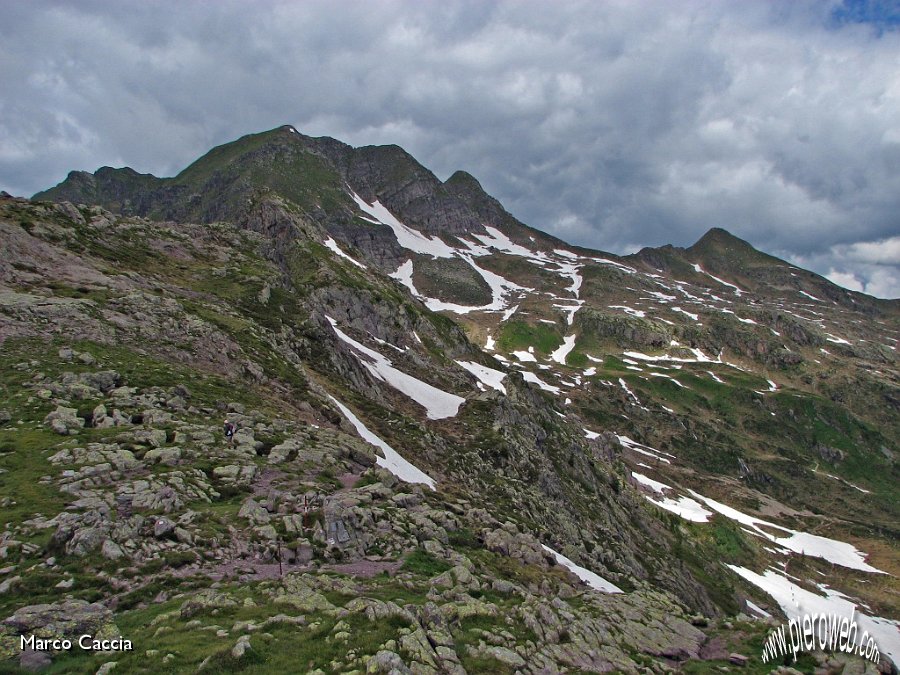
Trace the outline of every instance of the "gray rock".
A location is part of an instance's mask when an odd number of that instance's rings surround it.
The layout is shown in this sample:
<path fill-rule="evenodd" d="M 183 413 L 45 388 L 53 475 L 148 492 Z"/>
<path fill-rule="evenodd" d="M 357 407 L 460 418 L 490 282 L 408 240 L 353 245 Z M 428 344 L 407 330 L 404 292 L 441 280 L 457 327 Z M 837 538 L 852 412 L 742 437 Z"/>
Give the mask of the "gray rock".
<path fill-rule="evenodd" d="M 107 410 L 105 406 L 101 403 L 96 406 L 93 411 L 92 416 L 94 426 L 97 427 L 103 428 L 104 423 L 107 419 Z"/>
<path fill-rule="evenodd" d="M 232 658 L 242 658 L 246 651 L 252 649 L 250 642 L 250 635 L 244 635 L 240 637 L 231 651 Z"/>
<path fill-rule="evenodd" d="M 85 423 L 84 419 L 77 416 L 77 409 L 60 406 L 46 416 L 44 421 L 49 424 L 54 432 L 63 435 L 69 435 L 84 427 Z"/>
<path fill-rule="evenodd" d="M 181 449 L 176 447 L 171 447 L 167 448 L 155 448 L 147 452 L 144 456 L 145 461 L 153 463 L 157 463 L 171 466 L 175 466 L 181 458 Z"/>
<path fill-rule="evenodd" d="M 401 657 L 395 652 L 384 650 L 380 650 L 369 661 L 367 666 L 366 673 L 375 674 L 380 673 L 394 675 L 411 675 L 412 671 L 408 668 Z"/>
<path fill-rule="evenodd" d="M 526 662 L 519 654 L 512 650 L 505 647 L 497 646 L 491 646 L 477 651 L 484 656 L 495 659 L 509 667 L 516 668 L 521 668 L 525 666 Z"/>
<path fill-rule="evenodd" d="M 0 594 L 4 594 L 10 591 L 10 589 L 17 585 L 21 582 L 21 576 L 17 575 L 4 580 L 0 585 Z"/>
<path fill-rule="evenodd" d="M 166 431 L 159 429 L 151 429 L 147 430 L 139 430 L 134 432 L 134 438 L 135 442 L 157 448 L 158 448 L 166 444 Z M 147 421 L 145 416 L 145 422 Z"/>
<path fill-rule="evenodd" d="M 154 523 L 154 536 L 157 538 L 162 538 L 173 532 L 176 528 L 176 524 L 168 518 L 164 517 L 158 517 Z"/>
<path fill-rule="evenodd" d="M 117 560 L 124 556 L 124 552 L 118 544 L 110 539 L 106 539 L 102 544 L 101 553 L 103 557 L 112 560 Z"/>
<path fill-rule="evenodd" d="M 262 525 L 254 528 L 254 531 L 258 533 L 261 538 L 273 541 L 278 538 L 277 532 L 272 525 Z"/>
<path fill-rule="evenodd" d="M 37 651 L 30 649 L 24 649 L 19 656 L 19 666 L 24 670 L 35 672 L 39 671 L 49 666 L 52 662 L 52 658 L 50 654 L 42 651 Z"/>
<path fill-rule="evenodd" d="M 269 523 L 271 517 L 268 511 L 251 497 L 246 500 L 239 511 L 238 516 L 249 520 L 253 523 L 263 525 Z"/>
<path fill-rule="evenodd" d="M 206 589 L 199 592 L 184 602 L 181 606 L 180 611 L 180 615 L 182 619 L 187 619 L 199 613 L 209 610 L 220 609 L 228 607 L 235 607 L 239 604 L 228 595 L 213 589 Z"/>
<path fill-rule="evenodd" d="M 3 621 L 2 625 L 8 636 L 10 632 L 16 635 L 34 635 L 76 638 L 80 635 L 87 634 L 102 638 L 116 637 L 120 633 L 112 621 L 112 611 L 99 603 L 89 603 L 83 600 L 67 600 L 60 603 L 33 605 L 20 608 L 14 614 Z"/>
<path fill-rule="evenodd" d="M 295 458 L 301 446 L 300 442 L 294 439 L 287 439 L 282 443 L 275 446 L 271 449 L 268 459 L 269 464 L 279 464 Z"/>

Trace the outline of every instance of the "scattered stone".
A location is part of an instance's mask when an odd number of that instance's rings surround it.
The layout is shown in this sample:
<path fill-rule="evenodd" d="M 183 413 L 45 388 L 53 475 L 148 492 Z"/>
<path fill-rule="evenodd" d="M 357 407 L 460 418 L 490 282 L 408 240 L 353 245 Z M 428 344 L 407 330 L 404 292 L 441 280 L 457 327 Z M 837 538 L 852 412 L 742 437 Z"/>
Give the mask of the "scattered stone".
<path fill-rule="evenodd" d="M 51 655 L 42 651 L 38 651 L 27 648 L 21 651 L 19 658 L 19 666 L 24 670 L 35 672 L 39 671 L 51 665 L 52 661 Z"/>
<path fill-rule="evenodd" d="M 728 659 L 729 657 L 729 662 L 735 665 L 743 667 L 747 665 L 749 659 L 747 656 L 737 653 L 730 653 Z"/>
<path fill-rule="evenodd" d="M 408 668 L 399 655 L 393 651 L 381 650 L 376 653 L 369 661 L 367 666 L 366 673 L 375 674 L 407 675 L 411 675 L 412 671 Z"/>
<path fill-rule="evenodd" d="M 162 538 L 173 532 L 176 528 L 176 524 L 168 518 L 164 517 L 158 517 L 154 523 L 154 536 L 157 538 Z"/>
<path fill-rule="evenodd" d="M 65 407 L 60 405 L 52 412 L 47 415 L 44 421 L 50 425 L 52 430 L 61 435 L 69 435 L 74 434 L 85 426 L 85 420 L 77 416 L 77 409 Z"/>
<path fill-rule="evenodd" d="M 270 515 L 268 511 L 254 499 L 251 497 L 246 500 L 239 511 L 238 516 L 249 520 L 255 524 L 268 524 L 270 520 Z"/>
<path fill-rule="evenodd" d="M 250 635 L 243 635 L 238 640 L 234 647 L 232 648 L 231 655 L 235 658 L 241 658 L 247 650 L 252 649 L 250 642 Z"/>
<path fill-rule="evenodd" d="M 228 595 L 215 589 L 204 589 L 199 592 L 184 602 L 180 609 L 180 615 L 182 619 L 186 619 L 190 618 L 196 614 L 207 611 L 229 607 L 236 607 L 238 603 Z"/>

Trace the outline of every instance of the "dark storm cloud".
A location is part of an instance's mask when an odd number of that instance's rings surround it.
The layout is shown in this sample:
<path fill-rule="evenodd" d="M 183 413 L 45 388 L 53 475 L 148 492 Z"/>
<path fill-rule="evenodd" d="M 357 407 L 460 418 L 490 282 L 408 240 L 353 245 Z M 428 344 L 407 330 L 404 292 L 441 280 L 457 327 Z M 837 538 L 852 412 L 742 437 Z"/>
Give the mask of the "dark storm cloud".
<path fill-rule="evenodd" d="M 162 2 L 5 3 L 0 35 L 0 188 L 26 195 L 60 181 L 70 169 L 124 164 L 160 175 L 171 175 L 212 145 L 287 122 L 312 135 L 331 135 L 353 144 L 398 143 L 444 179 L 458 167 L 470 171 L 521 220 L 575 243 L 621 252 L 668 242 L 687 246 L 711 226 L 723 226 L 760 247 L 803 263 L 847 286 L 894 298 L 900 294 L 897 257 L 871 259 L 872 250 L 895 251 L 900 203 L 900 37 L 888 15 L 859 3 L 585 3 L 379 2 L 362 3 Z"/>

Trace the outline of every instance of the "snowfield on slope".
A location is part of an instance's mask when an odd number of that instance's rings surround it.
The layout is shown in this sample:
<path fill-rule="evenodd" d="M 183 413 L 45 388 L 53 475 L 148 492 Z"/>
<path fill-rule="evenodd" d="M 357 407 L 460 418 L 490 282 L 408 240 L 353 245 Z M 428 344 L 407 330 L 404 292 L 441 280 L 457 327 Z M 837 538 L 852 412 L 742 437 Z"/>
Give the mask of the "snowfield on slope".
<path fill-rule="evenodd" d="M 751 529 L 753 533 L 793 552 L 808 556 L 818 557 L 837 565 L 865 572 L 876 573 L 884 572 L 868 564 L 863 553 L 850 544 L 821 536 L 802 532 L 778 525 L 743 513 L 738 510 L 689 490 L 693 496 L 721 514 Z M 768 533 L 763 527 L 780 531 L 790 535 L 781 537 Z"/>
<path fill-rule="evenodd" d="M 389 359 L 378 352 L 368 348 L 354 340 L 338 328 L 336 321 L 330 317 L 326 317 L 339 338 L 354 349 L 363 366 L 377 379 L 386 382 L 426 408 L 428 418 L 434 420 L 455 416 L 465 399 L 457 395 L 446 392 L 401 371 L 394 367 Z M 360 355 L 367 357 L 362 359 Z"/>
<path fill-rule="evenodd" d="M 869 616 L 860 612 L 856 604 L 838 592 L 823 585 L 816 586 L 826 594 L 819 595 L 805 589 L 770 568 L 759 574 L 743 567 L 727 564 L 727 567 L 750 583 L 764 591 L 774 599 L 789 618 L 801 618 L 806 614 L 835 614 L 839 617 L 854 618 L 858 624 L 860 636 L 865 631 L 874 637 L 880 651 L 888 656 L 896 663 L 900 663 L 900 622 L 879 617 Z"/>
<path fill-rule="evenodd" d="M 367 269 L 367 267 L 350 256 L 341 249 L 333 238 L 329 237 L 324 243 L 326 247 L 340 257 L 345 259 L 361 269 Z"/>
<path fill-rule="evenodd" d="M 438 237 L 428 237 L 422 233 L 401 223 L 393 214 L 377 200 L 371 205 L 364 200 L 351 190 L 350 195 L 360 209 L 379 223 L 391 228 L 400 246 L 412 251 L 437 258 L 448 258 L 456 256 L 457 250 L 449 246 Z"/>
<path fill-rule="evenodd" d="M 383 457 L 376 454 L 376 464 L 384 468 L 405 482 L 425 484 L 435 491 L 435 481 L 425 473 L 403 458 L 398 452 L 372 432 L 344 405 L 332 396 L 329 397 L 356 429 L 358 434 L 366 441 L 380 450 L 384 453 Z"/>
<path fill-rule="evenodd" d="M 507 393 L 506 389 L 502 382 L 506 378 L 506 373 L 482 365 L 471 361 L 463 361 L 457 360 L 456 363 L 473 375 L 483 384 L 505 394 Z"/>
<path fill-rule="evenodd" d="M 590 587 L 596 590 L 606 593 L 623 593 L 622 589 L 601 577 L 595 573 L 583 567 L 578 565 L 565 556 L 542 543 L 542 548 L 553 555 L 559 564 L 567 568 Z"/>

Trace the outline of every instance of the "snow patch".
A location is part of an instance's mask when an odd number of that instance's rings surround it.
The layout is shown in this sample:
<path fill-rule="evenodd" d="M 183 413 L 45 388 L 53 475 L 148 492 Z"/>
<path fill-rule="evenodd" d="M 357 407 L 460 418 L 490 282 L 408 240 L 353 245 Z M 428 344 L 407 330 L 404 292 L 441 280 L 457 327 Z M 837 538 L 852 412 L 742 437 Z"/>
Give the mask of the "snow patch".
<path fill-rule="evenodd" d="M 629 314 L 638 318 L 646 318 L 646 312 L 642 310 L 635 309 L 628 306 L 620 305 L 614 305 L 608 307 L 614 309 L 620 309 L 624 311 Z"/>
<path fill-rule="evenodd" d="M 465 399 L 461 397 L 441 390 L 395 368 L 387 358 L 378 352 L 368 348 L 351 338 L 338 328 L 336 321 L 330 317 L 326 317 L 339 338 L 355 350 L 360 361 L 373 377 L 386 382 L 424 407 L 428 418 L 434 420 L 455 416 Z"/>
<path fill-rule="evenodd" d="M 562 365 L 565 365 L 567 356 L 574 349 L 576 338 L 574 334 L 564 338 L 562 345 L 550 354 L 550 359 Z"/>
<path fill-rule="evenodd" d="M 593 589 L 606 593 L 622 593 L 623 591 L 615 585 L 589 570 L 578 565 L 568 558 L 547 546 L 542 544 L 542 548 L 553 555 L 558 563 L 569 570 Z"/>
<path fill-rule="evenodd" d="M 418 231 L 403 224 L 385 207 L 377 200 L 371 205 L 364 200 L 351 190 L 350 195 L 361 210 L 369 215 L 379 223 L 391 228 L 400 246 L 408 250 L 436 258 L 450 258 L 456 255 L 457 250 L 451 247 L 437 237 L 429 237 Z"/>
<path fill-rule="evenodd" d="M 366 427 L 349 409 L 332 396 L 328 396 L 355 428 L 358 434 L 366 441 L 382 451 L 384 457 L 376 455 L 376 464 L 386 469 L 405 482 L 426 484 L 434 491 L 436 482 L 430 477 L 405 459 L 394 449 Z"/>
<path fill-rule="evenodd" d="M 695 321 L 699 320 L 698 314 L 687 311 L 680 307 L 671 307 L 672 311 L 681 313 L 689 317 Z"/>
<path fill-rule="evenodd" d="M 472 361 L 461 361 L 457 360 L 456 363 L 476 377 L 481 383 L 505 394 L 507 393 L 505 386 L 501 383 L 506 376 L 506 373 L 492 369 Z"/>
<path fill-rule="evenodd" d="M 632 471 L 632 475 L 637 482 L 650 488 L 657 493 L 663 494 L 666 490 L 671 489 L 671 487 L 663 483 L 654 480 L 644 475 L 634 471 Z"/>
<path fill-rule="evenodd" d="M 745 292 L 737 286 L 731 283 L 725 281 L 707 272 L 698 264 L 694 264 L 693 267 L 696 272 L 701 273 L 711 278 L 721 284 L 734 289 L 735 295 L 739 297 Z"/>
<path fill-rule="evenodd" d="M 807 556 L 818 557 L 837 565 L 861 571 L 875 573 L 883 573 L 882 571 L 868 564 L 863 553 L 848 543 L 790 529 L 743 513 L 731 507 L 689 490 L 692 495 L 723 515 L 748 527 L 752 533 L 791 551 Z M 779 537 L 768 532 L 763 527 L 783 532 L 789 535 Z"/>
<path fill-rule="evenodd" d="M 352 258 L 341 249 L 333 238 L 329 237 L 324 243 L 324 245 L 338 256 L 347 260 L 361 269 L 367 269 L 365 265 Z"/>
<path fill-rule="evenodd" d="M 713 514 L 705 509 L 696 501 L 690 498 L 683 496 L 678 497 L 677 499 L 665 498 L 658 500 L 645 495 L 646 499 L 658 507 L 676 514 L 688 521 L 695 522 L 707 522 Z"/>
<path fill-rule="evenodd" d="M 561 392 L 560 388 L 546 383 L 535 374 L 529 371 L 523 371 L 522 375 L 526 382 L 529 382 L 537 385 L 541 389 L 551 393 L 558 394 Z"/>
<path fill-rule="evenodd" d="M 816 594 L 805 589 L 770 568 L 759 574 L 743 567 L 727 564 L 727 567 L 750 583 L 764 591 L 774 599 L 789 618 L 801 618 L 805 615 L 836 615 L 840 617 L 853 617 L 858 625 L 860 634 L 867 632 L 873 637 L 881 652 L 887 655 L 896 663 L 900 663 L 900 622 L 880 617 L 869 616 L 858 611 L 858 605 L 839 592 L 821 584 L 817 586 L 825 595 Z"/>

